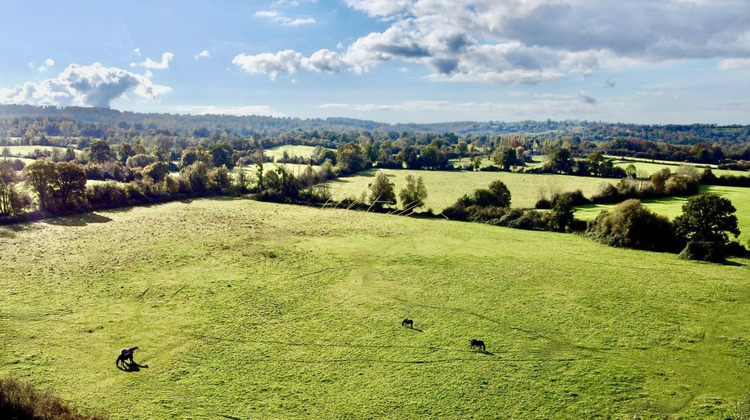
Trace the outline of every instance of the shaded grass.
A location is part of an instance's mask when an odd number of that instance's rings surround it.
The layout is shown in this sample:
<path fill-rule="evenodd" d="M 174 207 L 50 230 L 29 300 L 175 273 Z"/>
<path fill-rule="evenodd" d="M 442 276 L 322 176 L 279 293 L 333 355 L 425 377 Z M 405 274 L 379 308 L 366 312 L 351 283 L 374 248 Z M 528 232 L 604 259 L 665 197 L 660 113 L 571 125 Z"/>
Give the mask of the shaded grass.
<path fill-rule="evenodd" d="M 79 412 L 48 392 L 40 392 L 32 386 L 11 378 L 0 378 L 0 417 L 7 419 L 29 420 L 36 419 L 65 420 L 97 420 L 105 418 L 98 415 L 87 415 Z"/>
<path fill-rule="evenodd" d="M 0 372 L 25 379 L 87 409 L 104 410 L 114 418 L 443 417 L 457 418 L 641 417 L 724 417 L 750 384 L 750 271 L 746 265 L 726 266 L 686 262 L 672 255 L 609 248 L 573 235 L 511 230 L 492 226 L 230 200 L 195 200 L 100 214 L 101 219 L 65 224 L 33 223 L 0 238 L 0 272 L 6 273 L 0 293 Z M 121 347 L 140 345 L 135 361 L 150 368 L 132 372 L 118 371 L 113 365 Z M 470 338 L 484 339 L 488 353 L 470 351 Z M 414 319 L 417 332 L 400 326 L 403 317 Z"/>

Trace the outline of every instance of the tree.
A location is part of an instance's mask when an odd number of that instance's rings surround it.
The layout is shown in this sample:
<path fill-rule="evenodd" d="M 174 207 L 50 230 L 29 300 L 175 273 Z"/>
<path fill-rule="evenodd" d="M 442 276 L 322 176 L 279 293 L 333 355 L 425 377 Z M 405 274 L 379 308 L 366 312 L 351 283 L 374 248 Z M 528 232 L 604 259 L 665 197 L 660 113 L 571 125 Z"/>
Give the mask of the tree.
<path fill-rule="evenodd" d="M 415 178 L 411 175 L 406 175 L 406 186 L 400 191 L 399 196 L 403 206 L 408 206 L 414 209 L 424 206 L 424 201 L 428 195 L 422 177 Z"/>
<path fill-rule="evenodd" d="M 566 174 L 570 174 L 572 172 L 573 164 L 573 160 L 568 149 L 564 148 L 561 148 L 556 150 L 550 155 L 549 159 L 545 162 L 544 167 L 548 170 L 554 172 Z"/>
<path fill-rule="evenodd" d="M 225 166 L 229 169 L 232 169 L 234 166 L 234 162 L 232 158 L 233 151 L 231 146 L 226 143 L 217 143 L 208 148 L 212 156 L 212 163 L 214 167 L 218 167 Z"/>
<path fill-rule="evenodd" d="M 85 172 L 82 166 L 73 162 L 61 162 L 56 164 L 59 176 L 58 205 L 60 210 L 69 210 L 84 205 L 86 200 L 85 198 L 86 176 Z"/>
<path fill-rule="evenodd" d="M 75 131 L 77 127 L 73 121 L 64 121 L 59 125 L 59 129 L 62 133 L 66 141 L 69 140 Z"/>
<path fill-rule="evenodd" d="M 151 164 L 147 166 L 142 170 L 142 174 L 149 177 L 156 183 L 162 182 L 169 173 L 168 165 L 165 162 L 159 161 Z"/>
<path fill-rule="evenodd" d="M 37 197 L 41 211 L 56 211 L 55 193 L 59 186 L 60 178 L 56 164 L 47 159 L 38 159 L 25 167 L 23 173 L 26 182 L 30 188 Z"/>
<path fill-rule="evenodd" d="M 90 156 L 92 161 L 99 163 L 103 163 L 107 161 L 112 158 L 113 154 L 109 146 L 105 141 L 101 140 L 94 140 L 90 146 Z"/>
<path fill-rule="evenodd" d="M 501 166 L 503 170 L 509 171 L 510 169 L 518 164 L 517 154 L 515 149 L 509 148 L 503 149 L 498 149 L 493 153 L 492 158 L 495 164 Z"/>
<path fill-rule="evenodd" d="M 734 214 L 736 210 L 731 201 L 715 194 L 700 194 L 689 198 L 682 208 L 683 214 L 674 219 L 676 233 L 692 241 L 699 242 L 706 242 L 721 246 L 727 245 L 729 241 L 728 232 L 736 237 L 740 234 L 737 218 Z"/>
<path fill-rule="evenodd" d="M 24 208 L 30 204 L 30 197 L 24 193 L 19 193 L 15 187 L 15 183 L 18 181 L 15 170 L 11 165 L 4 161 L 0 161 L 0 216 L 13 216 L 21 212 Z"/>
<path fill-rule="evenodd" d="M 388 179 L 387 175 L 381 171 L 379 171 L 376 176 L 373 182 L 368 185 L 371 191 L 370 197 L 370 201 L 374 208 L 378 209 L 382 209 L 383 205 L 387 204 L 391 205 L 396 203 L 396 198 L 394 190 L 394 183 Z"/>
<path fill-rule="evenodd" d="M 574 212 L 575 212 L 573 200 L 570 194 L 560 195 L 554 203 L 551 219 L 551 227 L 560 232 L 564 232 L 574 223 Z"/>
<path fill-rule="evenodd" d="M 495 198 L 497 207 L 510 207 L 511 201 L 511 194 L 509 190 L 505 184 L 501 180 L 497 180 L 492 182 L 489 186 L 489 190 Z"/>
<path fill-rule="evenodd" d="M 256 149 L 252 156 L 253 161 L 256 166 L 256 176 L 258 180 L 257 188 L 259 193 L 262 193 L 264 189 L 264 165 L 265 157 L 261 149 Z"/>

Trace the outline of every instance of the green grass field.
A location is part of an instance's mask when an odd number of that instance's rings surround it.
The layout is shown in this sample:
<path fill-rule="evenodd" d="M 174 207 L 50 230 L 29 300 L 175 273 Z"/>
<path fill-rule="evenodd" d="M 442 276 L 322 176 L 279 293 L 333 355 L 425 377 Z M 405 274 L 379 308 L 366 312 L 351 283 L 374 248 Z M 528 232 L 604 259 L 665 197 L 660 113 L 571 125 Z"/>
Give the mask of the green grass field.
<path fill-rule="evenodd" d="M 738 223 L 741 233 L 739 239 L 742 244 L 750 245 L 750 189 L 738 187 L 710 186 L 702 186 L 701 192 L 717 194 L 730 200 L 737 210 L 736 215 L 738 219 Z M 673 219 L 682 214 L 682 207 L 688 199 L 685 197 L 667 197 L 667 198 L 648 200 L 643 201 L 644 205 L 653 211 Z M 575 217 L 584 220 L 593 220 L 603 210 L 611 209 L 615 205 L 585 205 L 577 208 Z"/>
<path fill-rule="evenodd" d="M 474 189 L 485 188 L 493 181 L 498 179 L 504 182 L 512 193 L 512 207 L 533 207 L 540 197 L 542 191 L 550 198 L 550 191 L 566 192 L 581 189 L 586 196 L 590 196 L 598 192 L 603 184 L 617 181 L 611 179 L 558 175 L 497 172 L 439 171 L 398 170 L 382 169 L 395 184 L 396 196 L 405 185 L 405 177 L 410 174 L 415 177 L 422 176 L 428 193 L 425 208 L 431 208 L 437 213 L 451 205 L 464 194 L 470 194 Z M 373 180 L 378 170 L 372 169 L 351 177 L 344 177 L 330 183 L 333 199 L 340 200 L 349 197 L 359 198 L 364 191 L 369 197 L 368 184 Z"/>
<path fill-rule="evenodd" d="M 714 175 L 718 176 L 725 175 L 748 176 L 748 171 L 724 170 L 716 169 L 716 165 L 701 164 L 697 164 L 682 162 L 667 161 L 631 158 L 623 159 L 616 156 L 606 156 L 613 159 L 616 166 L 626 168 L 631 164 L 635 166 L 637 171 L 641 172 L 649 176 L 665 168 L 669 168 L 672 173 L 677 172 L 681 166 L 691 166 L 696 168 L 701 173 L 705 168 L 710 167 Z"/>
<path fill-rule="evenodd" d="M 106 212 L 0 228 L 0 344 L 0 375 L 8 374 L 51 391 L 85 410 L 103 410 L 115 418 L 419 418 L 536 418 L 645 417 L 726 418 L 740 397 L 750 390 L 750 270 L 745 260 L 722 266 L 680 260 L 675 255 L 609 248 L 575 235 L 513 230 L 485 225 L 223 199 L 206 199 Z M 122 371 L 113 366 L 120 348 L 137 344 L 138 370 Z M 487 354 L 469 350 L 470 338 L 485 340 Z M 414 330 L 400 327 L 404 316 L 414 319 Z"/>
<path fill-rule="evenodd" d="M 43 151 L 47 150 L 51 151 L 56 149 L 63 153 L 67 150 L 65 147 L 45 146 L 35 146 L 0 146 L 0 152 L 6 147 L 8 148 L 10 152 L 12 157 L 25 157 L 31 154 L 37 149 Z M 80 150 L 74 149 L 74 153 L 78 156 L 82 155 L 84 152 Z"/>
<path fill-rule="evenodd" d="M 316 147 L 311 146 L 301 145 L 284 145 L 264 150 L 264 155 L 275 158 L 273 160 L 281 159 L 285 151 L 286 151 L 289 157 L 295 157 L 310 158 L 315 148 Z"/>

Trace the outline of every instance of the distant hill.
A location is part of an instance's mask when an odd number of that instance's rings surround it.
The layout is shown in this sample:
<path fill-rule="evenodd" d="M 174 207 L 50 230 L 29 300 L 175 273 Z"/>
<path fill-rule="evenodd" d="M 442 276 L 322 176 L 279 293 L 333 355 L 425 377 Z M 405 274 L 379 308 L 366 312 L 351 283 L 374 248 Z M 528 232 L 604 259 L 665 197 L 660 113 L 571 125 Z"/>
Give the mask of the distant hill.
<path fill-rule="evenodd" d="M 363 132 L 392 133 L 391 137 L 403 133 L 415 134 L 428 133 L 439 134 L 452 133 L 461 137 L 473 136 L 532 135 L 542 138 L 569 138 L 574 140 L 597 141 L 625 138 L 689 145 L 697 143 L 746 144 L 750 136 L 750 125 L 731 125 L 721 126 L 710 124 L 672 125 L 650 125 L 595 122 L 574 120 L 556 121 L 521 121 L 513 122 L 491 121 L 485 122 L 463 121 L 423 124 L 391 124 L 373 121 L 336 117 L 321 119 L 307 119 L 263 116 L 205 115 L 191 115 L 124 112 L 106 108 L 37 106 L 25 105 L 0 105 L 0 120 L 6 121 L 24 117 L 33 119 L 72 120 L 78 123 L 92 123 L 151 130 L 167 130 L 173 133 L 191 133 L 195 130 L 222 131 L 243 136 L 249 136 L 255 133 L 271 135 L 302 131 L 345 132 Z"/>

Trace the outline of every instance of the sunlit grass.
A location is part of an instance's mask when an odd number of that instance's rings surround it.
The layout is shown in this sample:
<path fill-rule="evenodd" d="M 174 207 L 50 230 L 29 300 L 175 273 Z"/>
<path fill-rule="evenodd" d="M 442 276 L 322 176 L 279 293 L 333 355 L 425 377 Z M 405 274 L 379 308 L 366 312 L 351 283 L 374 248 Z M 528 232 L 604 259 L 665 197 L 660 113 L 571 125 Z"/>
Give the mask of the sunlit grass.
<path fill-rule="evenodd" d="M 97 213 L 0 229 L 0 343 L 0 375 L 7 374 L 50 390 L 81 408 L 106 411 L 114 418 L 431 418 L 727 417 L 750 382 L 750 279 L 745 262 L 727 266 L 681 261 L 675 255 L 609 248 L 575 235 L 513 230 L 484 225 L 222 199 L 207 199 Z M 137 344 L 138 371 L 124 372 L 113 366 L 120 349 Z M 488 353 L 470 351 L 470 338 L 484 339 Z M 414 318 L 414 331 L 400 326 L 403 317 Z"/>

